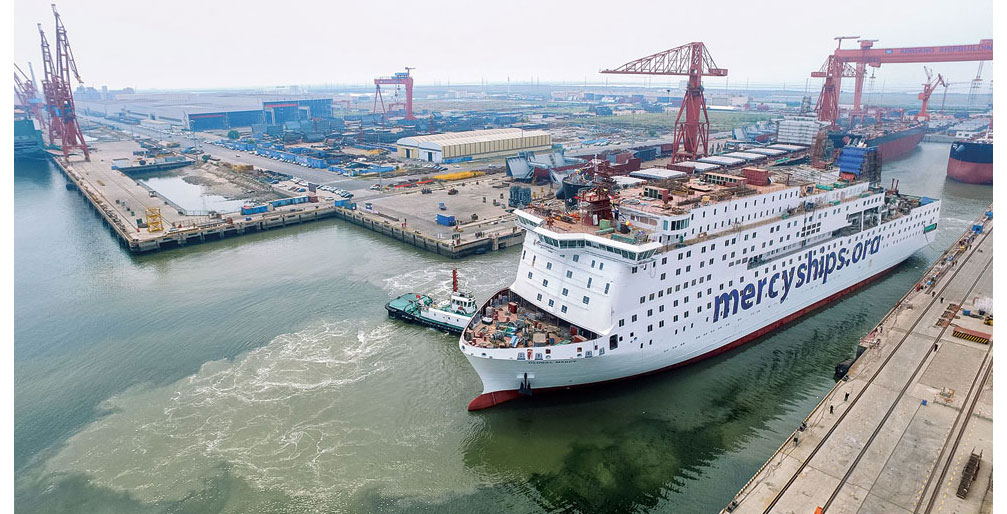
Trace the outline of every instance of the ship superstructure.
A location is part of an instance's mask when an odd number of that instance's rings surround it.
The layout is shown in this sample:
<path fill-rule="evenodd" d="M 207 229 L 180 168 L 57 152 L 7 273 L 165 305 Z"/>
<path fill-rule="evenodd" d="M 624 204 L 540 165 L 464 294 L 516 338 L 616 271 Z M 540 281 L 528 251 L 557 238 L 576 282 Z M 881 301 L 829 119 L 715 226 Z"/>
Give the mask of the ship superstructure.
<path fill-rule="evenodd" d="M 483 381 L 484 391 L 468 407 L 475 411 L 533 392 L 612 381 L 691 363 L 750 341 L 872 280 L 933 240 L 941 202 L 887 191 L 857 178 L 802 166 L 783 170 L 744 169 L 737 173 L 705 173 L 616 191 L 603 184 L 582 192 L 578 208 L 566 211 L 561 201 L 542 201 L 514 213 L 526 236 L 515 281 L 484 304 L 463 332 L 459 347 Z"/>

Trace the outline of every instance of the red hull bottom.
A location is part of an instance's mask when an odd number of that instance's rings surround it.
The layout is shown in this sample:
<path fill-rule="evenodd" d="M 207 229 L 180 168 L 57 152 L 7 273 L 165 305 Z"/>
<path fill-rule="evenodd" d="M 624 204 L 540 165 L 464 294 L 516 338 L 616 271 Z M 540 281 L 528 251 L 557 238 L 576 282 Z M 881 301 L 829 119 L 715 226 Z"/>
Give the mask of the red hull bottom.
<path fill-rule="evenodd" d="M 881 153 L 883 161 L 897 160 L 909 154 L 916 149 L 923 139 L 924 133 L 920 132 L 919 134 L 913 134 L 906 137 L 883 143 L 879 146 L 879 152 Z"/>
<path fill-rule="evenodd" d="M 993 185 L 993 163 L 977 163 L 961 161 L 952 157 L 948 160 L 947 173 L 948 177 L 958 181 L 970 184 Z"/>
<path fill-rule="evenodd" d="M 572 386 L 547 388 L 535 390 L 536 393 L 560 391 L 583 387 L 595 386 L 663 372 L 691 364 L 709 358 L 738 347 L 769 333 L 823 306 L 860 289 L 883 276 L 896 267 L 897 264 L 860 282 L 827 297 L 809 306 L 759 329 L 733 342 L 706 353 L 685 361 L 652 371 L 615 379 Z M 482 410 L 517 398 L 521 396 L 517 390 L 504 390 L 481 394 L 473 399 L 468 406 L 469 411 Z"/>

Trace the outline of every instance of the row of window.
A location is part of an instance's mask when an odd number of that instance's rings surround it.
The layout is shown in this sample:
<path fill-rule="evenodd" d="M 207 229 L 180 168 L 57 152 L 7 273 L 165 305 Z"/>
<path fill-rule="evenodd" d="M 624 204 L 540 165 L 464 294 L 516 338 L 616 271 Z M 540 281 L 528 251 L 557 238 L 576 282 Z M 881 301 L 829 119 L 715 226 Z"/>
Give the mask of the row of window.
<path fill-rule="evenodd" d="M 791 257 L 766 266 L 765 270 L 755 270 L 755 278 L 760 277 L 760 271 L 768 274 L 789 265 L 793 267 L 795 259 Z M 664 296 L 665 291 L 669 296 L 672 292 L 672 287 L 639 297 L 641 304 Z M 811 258 L 826 252 L 836 250 L 841 244 L 837 241 L 815 249 L 811 250 Z M 869 239 L 875 235 L 881 229 L 872 229 L 859 234 L 850 241 L 854 242 Z M 687 319 L 691 309 L 687 309 L 671 316 L 671 322 L 677 322 L 681 319 Z M 900 228 L 896 233 L 901 234 L 908 232 L 916 233 L 923 229 L 917 226 Z M 678 307 L 680 303 L 685 304 L 689 303 L 691 296 L 687 295 L 681 298 L 672 301 L 672 308 Z M 675 286 L 674 291 L 689 287 L 690 283 L 686 281 L 685 283 Z M 639 322 L 639 314 L 633 314 L 630 318 L 631 323 Z M 665 304 L 657 306 L 657 313 L 665 313 Z M 618 319 L 617 327 L 625 327 L 626 319 Z M 654 315 L 654 308 L 648 308 L 645 316 L 650 317 Z M 700 277 L 698 283 L 702 283 L 705 279 L 709 280 L 713 277 L 707 274 L 706 277 Z M 797 255 L 797 263 L 803 261 L 804 254 Z M 720 291 L 725 290 L 725 284 L 721 283 L 717 286 Z M 696 299 L 703 298 L 703 291 L 696 293 Z M 696 310 L 697 314 L 702 312 L 704 306 L 697 306 Z M 664 327 L 664 320 L 658 320 L 658 328 Z M 745 276 L 739 276 L 739 283 L 745 283 Z M 712 309 L 712 302 L 707 302 L 706 306 L 707 310 Z M 646 327 L 648 332 L 652 331 L 654 325 L 650 324 Z M 726 287 L 733 287 L 733 280 L 729 280 Z M 707 297 L 712 294 L 712 289 L 708 288 L 706 292 Z M 691 285 L 696 286 L 698 280 L 692 280 Z M 893 243 L 896 240 L 889 240 Z"/>

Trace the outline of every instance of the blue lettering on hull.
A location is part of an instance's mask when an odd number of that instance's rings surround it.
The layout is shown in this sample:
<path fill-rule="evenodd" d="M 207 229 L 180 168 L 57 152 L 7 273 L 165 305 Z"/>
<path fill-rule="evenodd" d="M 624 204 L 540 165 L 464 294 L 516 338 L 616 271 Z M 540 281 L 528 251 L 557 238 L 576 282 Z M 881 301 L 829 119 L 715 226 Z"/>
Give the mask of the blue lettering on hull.
<path fill-rule="evenodd" d="M 744 311 L 760 304 L 766 298 L 779 298 L 780 303 L 786 301 L 791 290 L 799 288 L 813 281 L 819 281 L 823 284 L 827 283 L 829 276 L 878 252 L 882 237 L 878 235 L 871 239 L 857 243 L 851 251 L 845 247 L 814 259 L 809 251 L 804 263 L 776 272 L 770 277 L 764 278 L 755 283 L 750 283 L 740 290 L 736 288 L 716 296 L 714 306 L 714 322 L 726 317 L 737 314 L 739 307 Z"/>

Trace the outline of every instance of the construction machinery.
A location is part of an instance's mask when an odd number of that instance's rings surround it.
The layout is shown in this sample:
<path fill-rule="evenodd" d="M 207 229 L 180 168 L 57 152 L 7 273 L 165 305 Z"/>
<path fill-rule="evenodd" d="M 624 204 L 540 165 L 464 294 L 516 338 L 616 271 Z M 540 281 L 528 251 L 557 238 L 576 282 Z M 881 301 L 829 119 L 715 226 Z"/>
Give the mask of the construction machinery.
<path fill-rule="evenodd" d="M 415 120 L 412 109 L 413 99 L 413 78 L 410 74 L 411 70 L 416 69 L 411 67 L 406 67 L 404 72 L 395 73 L 392 77 L 380 77 L 373 80 L 376 87 L 373 112 L 377 113 L 380 102 L 382 116 L 386 116 L 387 112 L 381 90 L 381 85 L 396 85 L 396 97 L 399 86 L 403 86 L 405 90 L 405 99 L 404 106 L 406 115 L 405 120 Z"/>
<path fill-rule="evenodd" d="M 878 69 L 882 64 L 895 63 L 925 63 L 944 62 L 989 61 L 993 60 L 993 39 L 981 39 L 978 44 L 891 48 L 873 48 L 874 43 L 878 40 L 864 39 L 857 40 L 860 44 L 858 49 L 841 49 L 842 40 L 855 39 L 860 36 L 837 37 L 839 44 L 822 69 L 812 73 L 812 77 L 826 77 L 819 99 L 818 120 L 828 122 L 834 127 L 839 117 L 838 100 L 842 77 L 851 77 L 855 79 L 853 103 L 851 114 L 858 116 L 862 109 L 861 102 L 867 65 Z M 850 63 L 856 65 L 847 68 Z"/>
<path fill-rule="evenodd" d="M 38 90 L 34 80 L 34 76 L 30 77 L 23 72 L 15 63 L 14 70 L 15 93 L 20 106 L 38 122 L 38 129 L 43 133 L 48 133 L 48 125 L 44 110 L 44 101 L 39 98 Z"/>
<path fill-rule="evenodd" d="M 44 73 L 42 87 L 49 120 L 48 129 L 50 143 L 57 145 L 61 148 L 64 158 L 68 159 L 72 149 L 81 149 L 86 160 L 90 161 L 89 152 L 76 117 L 71 85 L 71 72 L 77 83 L 82 84 L 67 36 L 67 32 L 54 3 L 52 5 L 56 28 L 55 51 L 55 60 L 40 22 L 38 26 L 41 42 Z"/>
<path fill-rule="evenodd" d="M 916 116 L 916 120 L 929 120 L 930 116 L 927 112 L 927 110 L 929 99 L 933 91 L 939 86 L 943 86 L 946 88 L 947 86 L 941 74 L 938 74 L 935 82 L 932 78 L 932 70 L 924 66 L 924 70 L 927 76 L 927 81 L 923 84 L 924 88 L 923 91 L 918 94 L 918 98 L 922 101 L 920 112 Z"/>
<path fill-rule="evenodd" d="M 673 140 L 672 163 L 695 159 L 709 155 L 709 123 L 702 83 L 703 75 L 719 77 L 727 76 L 728 69 L 717 67 L 702 41 L 687 44 L 632 61 L 616 68 L 600 71 L 607 74 L 642 75 L 676 75 L 689 77 L 685 94 L 676 119 Z M 685 114 L 684 123 L 681 117 Z"/>
<path fill-rule="evenodd" d="M 839 98 L 841 86 L 841 78 L 846 77 L 856 77 L 856 70 L 848 64 L 841 61 L 835 54 L 829 55 L 826 61 L 819 70 L 810 74 L 814 78 L 825 78 L 815 109 L 819 120 L 829 122 L 834 127 L 839 117 Z M 838 41 L 836 53 L 840 50 L 843 39 L 856 39 L 860 36 L 839 36 L 834 38 Z"/>
<path fill-rule="evenodd" d="M 967 109 L 971 111 L 976 98 L 983 81 L 981 76 L 984 62 L 980 62 L 978 68 L 976 76 L 970 83 L 970 87 L 967 99 Z"/>

